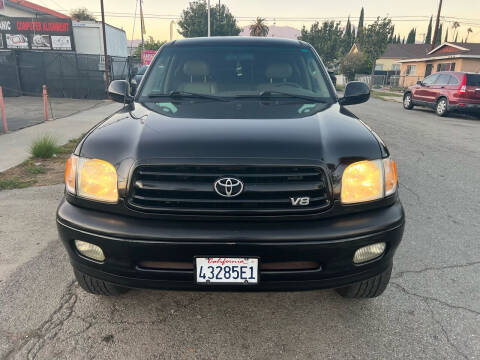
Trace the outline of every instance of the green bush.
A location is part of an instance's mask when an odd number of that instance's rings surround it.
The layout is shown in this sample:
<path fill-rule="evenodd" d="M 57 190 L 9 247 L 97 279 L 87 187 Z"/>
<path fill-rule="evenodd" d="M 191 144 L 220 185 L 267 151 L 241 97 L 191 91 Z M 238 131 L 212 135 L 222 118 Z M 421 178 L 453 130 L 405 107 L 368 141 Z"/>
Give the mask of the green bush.
<path fill-rule="evenodd" d="M 33 157 L 44 158 L 51 158 L 60 151 L 59 147 L 56 139 L 49 135 L 45 135 L 35 140 L 31 146 L 30 151 Z"/>

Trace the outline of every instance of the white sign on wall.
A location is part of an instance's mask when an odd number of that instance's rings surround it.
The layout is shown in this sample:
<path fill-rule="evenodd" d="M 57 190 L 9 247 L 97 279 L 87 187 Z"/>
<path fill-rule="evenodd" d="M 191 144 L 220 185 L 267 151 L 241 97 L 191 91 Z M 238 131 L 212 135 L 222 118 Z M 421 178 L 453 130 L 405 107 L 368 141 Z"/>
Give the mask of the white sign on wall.
<path fill-rule="evenodd" d="M 28 49 L 29 47 L 28 40 L 27 36 L 26 36 L 22 34 L 6 34 L 6 40 L 7 48 L 16 49 Z"/>
<path fill-rule="evenodd" d="M 51 36 L 52 49 L 57 50 L 72 50 L 71 41 L 70 37 L 68 36 Z"/>

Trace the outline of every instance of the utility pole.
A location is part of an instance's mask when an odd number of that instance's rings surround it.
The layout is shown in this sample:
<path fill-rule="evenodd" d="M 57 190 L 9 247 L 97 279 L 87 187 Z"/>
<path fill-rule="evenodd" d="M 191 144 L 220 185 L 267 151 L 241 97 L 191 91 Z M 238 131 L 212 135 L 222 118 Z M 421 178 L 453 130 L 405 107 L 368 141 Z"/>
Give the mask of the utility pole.
<path fill-rule="evenodd" d="M 102 25 L 103 39 L 104 55 L 105 71 L 105 75 L 106 85 L 107 91 L 110 82 L 109 69 L 109 65 L 107 51 L 107 46 L 106 35 L 105 24 L 104 5 L 103 0 L 100 0 L 101 8 Z"/>
<path fill-rule="evenodd" d="M 144 18 L 143 13 L 142 0 L 138 0 L 140 1 L 140 7 L 141 25 L 141 42 L 142 46 L 141 51 L 141 63 L 143 66 L 144 50 L 145 50 L 144 45 L 144 37 L 145 29 Z"/>
<path fill-rule="evenodd" d="M 438 10 L 436 21 L 435 28 L 433 36 L 432 44 L 431 49 L 433 50 L 435 47 L 436 41 L 437 39 L 439 26 L 440 18 L 442 4 L 442 0 L 440 0 Z M 441 38 L 440 41 L 441 43 Z"/>
<path fill-rule="evenodd" d="M 212 36 L 211 35 L 210 17 L 210 0 L 208 0 L 207 3 L 208 8 L 207 9 L 207 17 L 208 25 L 207 23 L 208 31 L 208 37 Z"/>

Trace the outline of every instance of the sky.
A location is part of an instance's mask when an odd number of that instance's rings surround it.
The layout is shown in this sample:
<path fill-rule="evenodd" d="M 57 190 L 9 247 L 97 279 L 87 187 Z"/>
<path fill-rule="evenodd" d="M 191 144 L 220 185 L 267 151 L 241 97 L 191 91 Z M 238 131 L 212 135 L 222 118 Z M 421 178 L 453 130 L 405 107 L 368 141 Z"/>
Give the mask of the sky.
<path fill-rule="evenodd" d="M 396 32 L 406 37 L 412 27 L 417 27 L 417 41 L 422 40 L 427 30 L 430 15 L 436 16 L 439 0 L 340 0 L 221 0 L 238 19 L 240 27 L 251 24 L 256 16 L 267 18 L 267 24 L 286 25 L 301 29 L 303 25 L 308 27 L 315 21 L 338 20 L 345 24 L 349 15 L 354 25 L 358 24 L 358 19 L 361 7 L 365 8 L 365 22 L 366 26 L 378 16 L 382 17 L 387 16 L 391 17 L 395 26 Z M 443 38 L 445 34 L 445 26 L 448 25 L 451 42 L 453 30 L 451 26 L 454 21 L 458 21 L 460 25 L 458 37 L 459 41 L 467 35 L 467 28 L 472 28 L 473 32 L 469 36 L 469 42 L 480 42 L 480 0 L 443 0 L 442 12 L 444 27 Z M 158 40 L 170 40 L 170 24 L 172 20 L 178 19 L 183 9 L 188 6 L 189 0 L 143 0 L 147 36 L 151 36 Z M 140 23 L 138 19 L 138 8 L 136 22 L 134 17 L 137 0 L 104 0 L 107 23 L 125 29 L 128 40 L 140 38 Z M 100 0 L 29 0 L 67 14 L 73 9 L 80 6 L 85 7 L 100 19 Z M 175 27 L 173 39 L 180 38 Z M 212 5 L 219 0 L 211 0 Z"/>

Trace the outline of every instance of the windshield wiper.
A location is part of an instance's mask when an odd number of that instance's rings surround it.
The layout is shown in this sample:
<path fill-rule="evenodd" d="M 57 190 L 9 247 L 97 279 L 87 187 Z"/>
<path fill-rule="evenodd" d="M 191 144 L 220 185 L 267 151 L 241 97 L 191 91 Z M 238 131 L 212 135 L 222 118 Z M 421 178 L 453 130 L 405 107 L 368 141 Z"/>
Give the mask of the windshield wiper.
<path fill-rule="evenodd" d="M 198 98 L 214 100 L 219 101 L 229 101 L 225 99 L 217 96 L 205 94 L 188 92 L 184 91 L 174 90 L 167 94 L 159 93 L 152 93 L 147 96 L 150 98 L 168 97 L 173 98 Z"/>
<path fill-rule="evenodd" d="M 302 99 L 318 103 L 327 103 L 327 101 L 320 99 L 321 98 L 305 95 L 301 95 L 278 91 L 265 90 L 265 91 L 260 92 L 259 96 L 262 97 L 275 97 L 275 95 L 280 95 L 282 96 L 295 98 Z"/>

